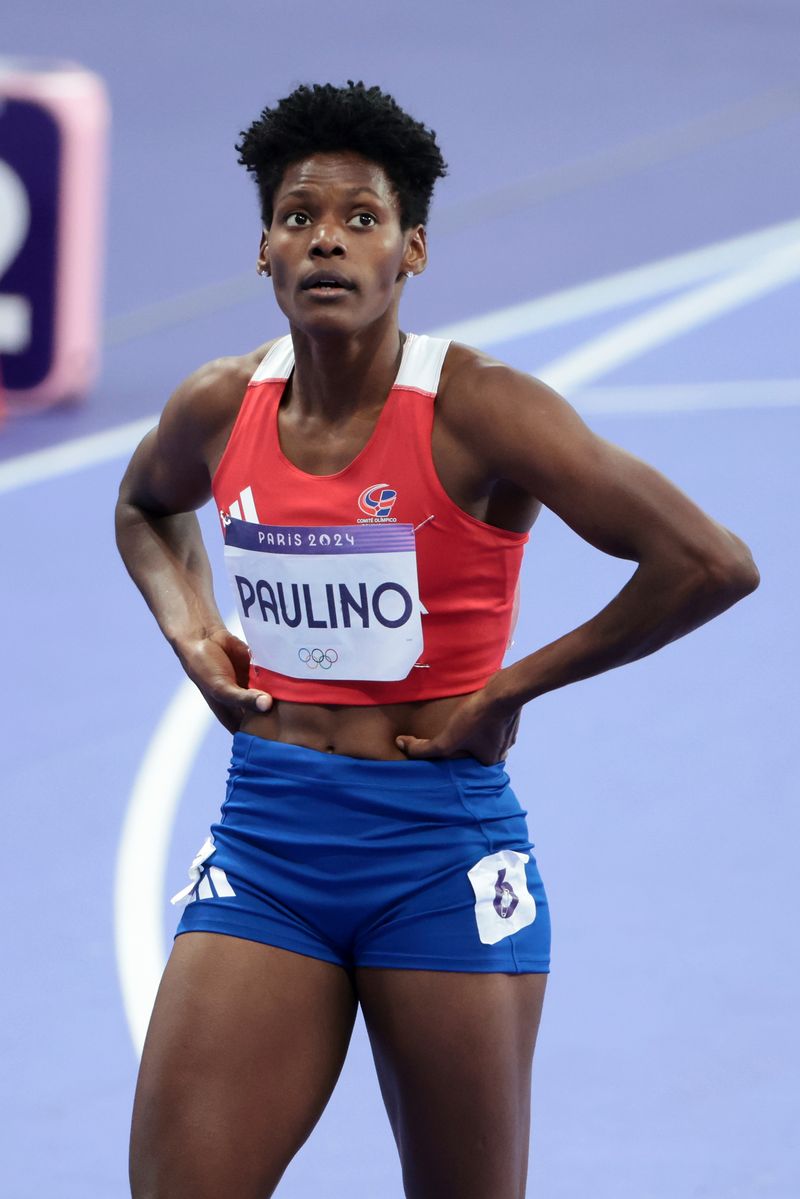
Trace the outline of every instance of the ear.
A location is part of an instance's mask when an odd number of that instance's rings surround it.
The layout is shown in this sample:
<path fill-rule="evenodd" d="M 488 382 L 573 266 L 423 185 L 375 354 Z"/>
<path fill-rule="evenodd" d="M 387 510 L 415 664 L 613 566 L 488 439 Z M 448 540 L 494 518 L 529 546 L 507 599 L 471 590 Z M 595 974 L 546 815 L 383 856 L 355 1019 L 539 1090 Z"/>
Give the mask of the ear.
<path fill-rule="evenodd" d="M 406 247 L 401 266 L 401 270 L 412 275 L 418 275 L 423 272 L 427 264 L 427 243 L 425 227 L 420 225 L 410 229 L 406 235 L 407 240 Z"/>
<path fill-rule="evenodd" d="M 257 261 L 257 272 L 260 274 L 271 275 L 271 270 L 269 258 L 268 237 L 268 231 L 264 229 L 261 236 Z"/>

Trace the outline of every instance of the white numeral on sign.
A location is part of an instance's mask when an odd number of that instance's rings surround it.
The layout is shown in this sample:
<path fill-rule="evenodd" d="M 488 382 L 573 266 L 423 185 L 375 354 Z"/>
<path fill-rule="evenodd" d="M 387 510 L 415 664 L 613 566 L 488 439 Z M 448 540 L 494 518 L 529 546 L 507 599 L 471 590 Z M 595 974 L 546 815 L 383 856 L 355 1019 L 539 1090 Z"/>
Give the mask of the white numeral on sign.
<path fill-rule="evenodd" d="M 6 163 L 0 160 L 0 283 L 25 243 L 30 226 L 30 206 L 25 186 L 15 171 Z M 0 292 L 0 352 L 19 353 L 25 350 L 31 342 L 31 303 L 22 295 L 4 295 Z"/>

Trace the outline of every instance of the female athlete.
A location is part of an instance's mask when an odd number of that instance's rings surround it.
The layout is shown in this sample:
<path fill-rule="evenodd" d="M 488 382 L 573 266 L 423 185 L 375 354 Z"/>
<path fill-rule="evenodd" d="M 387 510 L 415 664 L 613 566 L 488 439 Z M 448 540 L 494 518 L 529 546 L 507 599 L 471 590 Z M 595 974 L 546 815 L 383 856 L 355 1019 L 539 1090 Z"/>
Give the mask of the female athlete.
<path fill-rule="evenodd" d="M 524 704 L 548 691 L 640 658 L 706 622 L 755 588 L 759 577 L 746 547 L 647 465 L 595 436 L 565 401 L 540 382 L 465 346 L 400 331 L 398 311 L 404 289 L 427 265 L 426 221 L 434 183 L 446 170 L 433 134 L 376 87 L 302 86 L 263 114 L 242 136 L 239 159 L 257 179 L 263 225 L 257 270 L 270 278 L 290 332 L 248 354 L 206 364 L 180 386 L 127 468 L 117 510 L 118 543 L 125 563 L 185 670 L 235 739 L 222 815 L 192 865 L 183 916 L 152 1014 L 134 1105 L 130 1168 L 134 1199 L 265 1199 L 319 1119 L 341 1070 L 360 1003 L 410 1199 L 523 1199 L 527 1170 L 532 1059 L 549 963 L 549 912 L 525 820 L 504 768 Z M 504 668 L 523 546 L 543 503 L 597 549 L 637 564 L 629 582 L 594 619 Z M 227 631 L 216 604 L 195 511 L 213 495 L 245 641 Z"/>

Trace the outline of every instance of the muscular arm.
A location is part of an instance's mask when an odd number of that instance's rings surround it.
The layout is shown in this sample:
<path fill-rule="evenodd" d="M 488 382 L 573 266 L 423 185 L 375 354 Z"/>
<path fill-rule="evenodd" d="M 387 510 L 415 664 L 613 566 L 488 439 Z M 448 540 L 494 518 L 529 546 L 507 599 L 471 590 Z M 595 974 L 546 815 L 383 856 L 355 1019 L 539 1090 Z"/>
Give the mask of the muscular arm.
<path fill-rule="evenodd" d="M 507 480 L 550 508 L 584 539 L 604 552 L 637 563 L 633 576 L 614 599 L 588 622 L 497 673 L 440 737 L 415 746 L 450 753 L 465 747 L 484 760 L 496 760 L 513 741 L 513 729 L 506 727 L 506 743 L 492 749 L 489 741 L 500 733 L 474 733 L 481 721 L 516 716 L 525 701 L 649 654 L 715 617 L 758 586 L 759 575 L 745 543 L 708 516 L 657 471 L 592 433 L 568 404 L 544 384 L 499 364 L 474 359 L 452 377 L 441 414 L 473 459 L 482 463 L 490 480 Z M 403 749 L 415 748 L 413 739 L 403 738 Z"/>
<path fill-rule="evenodd" d="M 588 622 L 507 669 L 496 684 L 509 701 L 517 704 L 554 689 L 645 656 L 718 615 L 758 586 L 759 575 L 744 542 L 704 513 L 662 475 L 633 456 L 593 434 L 568 404 L 543 384 L 503 367 L 479 367 L 487 415 L 493 410 L 492 398 L 502 396 L 503 420 L 480 420 L 480 443 L 493 471 L 535 495 L 590 544 L 609 554 L 635 562 L 638 566 L 629 582 L 605 608 Z"/>
<path fill-rule="evenodd" d="M 115 515 L 118 548 L 128 570 L 170 643 L 174 645 L 186 637 L 205 634 L 223 624 L 213 596 L 210 569 L 194 511 L 171 512 L 160 503 L 155 492 L 148 487 L 148 477 L 161 456 L 157 429 L 145 437 L 135 453 L 122 482 Z"/>
<path fill-rule="evenodd" d="M 149 433 L 136 450 L 122 480 L 115 516 L 118 548 L 127 568 L 189 676 L 196 683 L 218 718 L 231 730 L 237 728 L 243 708 L 265 711 L 270 702 L 265 693 L 247 690 L 248 648 L 227 631 L 214 599 L 211 571 L 195 511 L 211 497 L 209 450 L 229 426 L 247 377 L 224 361 L 204 367 L 180 386 L 167 405 L 157 428 Z"/>

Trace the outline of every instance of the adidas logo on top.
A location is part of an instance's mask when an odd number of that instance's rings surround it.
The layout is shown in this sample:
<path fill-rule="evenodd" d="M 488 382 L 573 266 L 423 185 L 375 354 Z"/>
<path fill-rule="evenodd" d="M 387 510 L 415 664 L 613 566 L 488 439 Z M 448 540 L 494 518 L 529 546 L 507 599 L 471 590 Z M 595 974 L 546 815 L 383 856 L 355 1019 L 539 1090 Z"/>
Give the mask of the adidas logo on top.
<path fill-rule="evenodd" d="M 248 486 L 240 493 L 239 500 L 233 502 L 230 506 L 229 511 L 229 515 L 233 518 L 246 521 L 252 523 L 260 523 L 255 506 L 252 488 Z"/>

